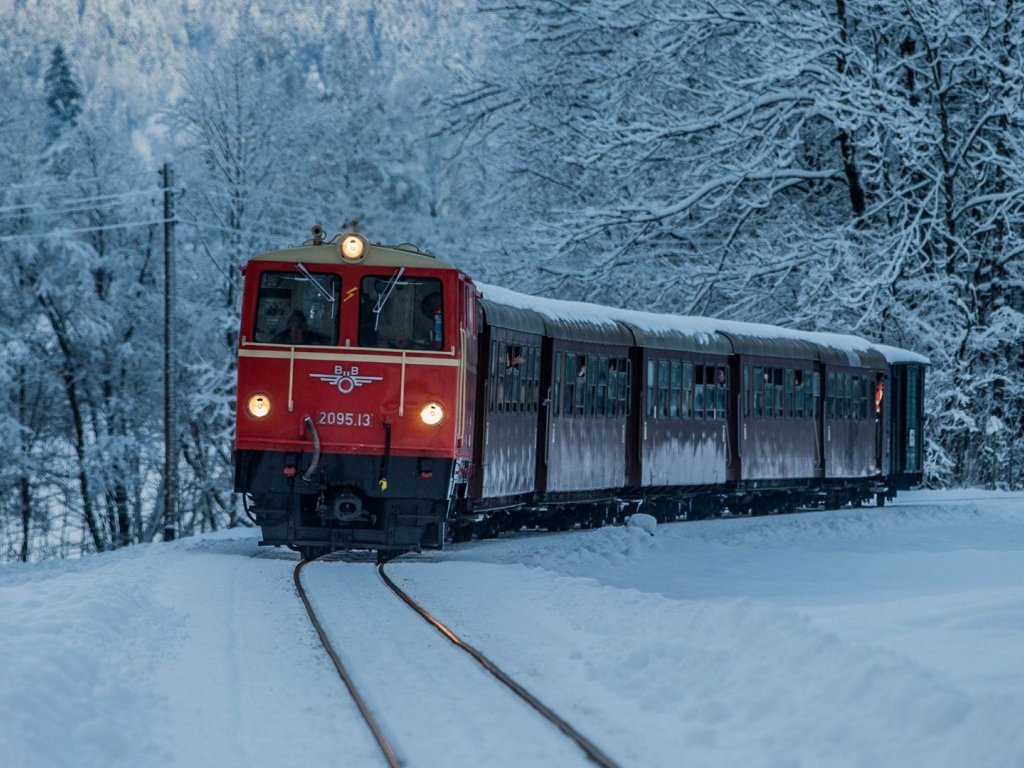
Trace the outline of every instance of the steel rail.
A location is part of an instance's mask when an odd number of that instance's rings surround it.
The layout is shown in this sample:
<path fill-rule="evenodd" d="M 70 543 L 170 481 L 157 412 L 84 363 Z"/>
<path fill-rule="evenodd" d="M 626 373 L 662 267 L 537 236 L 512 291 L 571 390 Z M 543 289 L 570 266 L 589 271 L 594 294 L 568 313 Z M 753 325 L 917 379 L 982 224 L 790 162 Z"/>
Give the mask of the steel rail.
<path fill-rule="evenodd" d="M 592 742 L 576 730 L 552 710 L 498 667 L 480 651 L 457 636 L 454 632 L 433 616 L 395 583 L 386 573 L 384 564 L 379 564 L 378 571 L 385 584 L 405 603 L 457 647 L 472 656 L 479 664 L 557 728 L 580 748 L 591 762 L 604 768 L 619 768 L 618 764 L 605 754 Z"/>
<path fill-rule="evenodd" d="M 349 674 L 334 649 L 309 600 L 301 581 L 301 571 L 308 561 L 301 561 L 294 570 L 294 579 L 296 588 L 322 644 L 327 652 L 364 720 L 370 729 L 382 753 L 390 768 L 401 768 L 402 764 Z"/>

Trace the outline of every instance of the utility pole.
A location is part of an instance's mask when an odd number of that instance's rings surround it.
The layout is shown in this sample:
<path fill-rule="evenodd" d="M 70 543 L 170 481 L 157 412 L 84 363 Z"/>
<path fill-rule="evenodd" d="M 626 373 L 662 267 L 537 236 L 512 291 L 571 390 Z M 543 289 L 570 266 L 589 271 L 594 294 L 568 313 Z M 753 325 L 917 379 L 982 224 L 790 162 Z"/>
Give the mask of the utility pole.
<path fill-rule="evenodd" d="M 164 163 L 161 172 L 161 184 L 163 189 L 164 215 L 164 268 L 165 276 L 164 299 L 164 426 L 165 458 L 164 481 L 164 522 L 163 541 L 174 541 L 177 531 L 177 512 L 176 501 L 178 481 L 177 450 L 177 419 L 175 393 L 176 378 L 175 374 L 176 358 L 174 326 L 172 322 L 175 292 L 174 231 L 173 171 L 169 163 Z"/>

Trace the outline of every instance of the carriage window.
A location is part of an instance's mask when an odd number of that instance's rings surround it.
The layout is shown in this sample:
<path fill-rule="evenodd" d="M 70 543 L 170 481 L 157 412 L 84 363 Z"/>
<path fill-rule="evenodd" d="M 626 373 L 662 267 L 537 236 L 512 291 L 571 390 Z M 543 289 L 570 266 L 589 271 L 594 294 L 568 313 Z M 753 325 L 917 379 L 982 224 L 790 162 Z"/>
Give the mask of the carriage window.
<path fill-rule="evenodd" d="M 400 268 L 392 275 L 365 276 L 360 284 L 359 342 L 362 347 L 439 350 L 444 346 L 443 330 L 444 324 L 441 280 L 431 278 L 404 277 Z"/>
<path fill-rule="evenodd" d="M 655 397 L 656 393 L 655 386 L 655 360 L 648 360 L 646 371 L 646 409 L 645 413 L 648 418 L 652 418 L 655 413 Z"/>
<path fill-rule="evenodd" d="M 607 396 L 609 376 L 609 360 L 605 355 L 599 358 L 597 377 L 596 398 L 595 409 L 596 415 L 602 417 L 608 415 L 608 401 Z"/>
<path fill-rule="evenodd" d="M 502 384 L 498 377 L 504 376 L 500 372 L 499 358 L 500 354 L 499 345 L 498 341 L 492 341 L 490 353 L 490 379 L 491 383 L 489 395 L 489 409 L 492 413 L 497 410 L 500 398 L 499 394 L 502 390 Z"/>
<path fill-rule="evenodd" d="M 796 369 L 793 373 L 795 394 L 794 399 L 795 402 L 794 413 L 795 418 L 800 419 L 804 418 L 804 404 L 805 400 L 804 381 L 804 371 L 800 369 Z"/>
<path fill-rule="evenodd" d="M 658 414 L 660 418 L 667 418 L 669 414 L 669 409 L 668 402 L 670 391 L 670 362 L 663 360 L 659 362 L 659 372 L 658 381 L 659 395 Z"/>
<path fill-rule="evenodd" d="M 562 352 L 555 352 L 555 386 L 554 391 L 551 395 L 552 404 L 555 410 L 555 416 L 562 416 Z"/>
<path fill-rule="evenodd" d="M 274 271 L 263 273 L 260 277 L 254 336 L 255 342 L 297 345 L 337 345 L 338 325 L 340 278 L 336 275 L 312 273 Z"/>
<path fill-rule="evenodd" d="M 585 399 L 583 415 L 590 417 L 594 416 L 595 410 L 597 371 L 597 357 L 589 354 L 586 358 L 586 363 L 581 374 L 585 383 Z"/>
<path fill-rule="evenodd" d="M 680 414 L 680 406 L 682 383 L 682 378 L 681 363 L 678 361 L 672 361 L 671 366 L 671 390 L 669 402 L 670 418 L 679 418 Z"/>
<path fill-rule="evenodd" d="M 809 404 L 807 409 L 807 417 L 816 420 L 821 396 L 820 385 L 820 372 L 805 371 L 805 375 L 811 382 L 811 387 Z"/>
<path fill-rule="evenodd" d="M 616 390 L 617 406 L 617 415 L 625 417 L 630 415 L 629 402 L 629 398 L 631 389 L 630 374 L 630 362 L 624 358 L 620 358 L 616 360 L 616 365 L 618 372 L 618 385 Z"/>
<path fill-rule="evenodd" d="M 715 368 L 716 411 L 715 417 L 720 420 L 725 419 L 728 400 L 728 390 L 729 384 L 727 372 L 724 367 Z"/>
<path fill-rule="evenodd" d="M 795 379 L 794 370 L 787 368 L 785 371 L 785 414 L 786 418 L 793 418 L 794 414 L 795 388 Z"/>
<path fill-rule="evenodd" d="M 830 372 L 827 376 L 826 395 L 826 417 L 831 420 L 835 418 L 835 374 Z"/>
<path fill-rule="evenodd" d="M 698 364 L 695 368 L 694 395 L 694 419 L 703 419 L 705 408 L 705 390 L 704 385 L 705 371 L 705 367 Z"/>
<path fill-rule="evenodd" d="M 751 366 L 743 366 L 743 418 L 747 419 L 751 418 Z"/>
<path fill-rule="evenodd" d="M 608 415 L 614 417 L 621 415 L 619 407 L 618 395 L 619 389 L 619 377 L 620 375 L 618 367 L 619 361 L 613 358 L 609 361 L 608 382 Z"/>
<path fill-rule="evenodd" d="M 764 415 L 764 376 L 763 369 L 759 367 L 754 367 L 753 372 L 753 416 L 761 419 Z"/>

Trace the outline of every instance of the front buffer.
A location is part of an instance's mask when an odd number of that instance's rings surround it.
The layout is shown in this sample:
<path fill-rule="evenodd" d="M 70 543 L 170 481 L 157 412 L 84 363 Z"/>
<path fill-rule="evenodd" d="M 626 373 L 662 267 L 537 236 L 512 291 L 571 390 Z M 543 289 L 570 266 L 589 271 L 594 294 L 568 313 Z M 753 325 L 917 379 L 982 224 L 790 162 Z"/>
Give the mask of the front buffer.
<path fill-rule="evenodd" d="M 456 467 L 455 459 L 399 456 L 388 458 L 376 455 L 322 455 L 313 467 L 314 454 L 273 451 L 241 450 L 236 453 L 235 491 L 251 495 L 254 505 L 250 510 L 263 531 L 262 545 L 286 545 L 301 552 L 307 560 L 333 550 L 351 548 L 377 549 L 381 561 L 406 551 L 442 547 Z"/>

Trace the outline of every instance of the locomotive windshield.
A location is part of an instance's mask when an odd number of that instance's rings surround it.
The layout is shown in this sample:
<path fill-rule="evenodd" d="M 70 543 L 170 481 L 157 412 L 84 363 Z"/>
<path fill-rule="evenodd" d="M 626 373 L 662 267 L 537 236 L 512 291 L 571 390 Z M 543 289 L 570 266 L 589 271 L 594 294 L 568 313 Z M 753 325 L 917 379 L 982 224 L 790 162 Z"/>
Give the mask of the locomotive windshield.
<path fill-rule="evenodd" d="M 337 345 L 340 280 L 336 275 L 310 273 L 304 269 L 298 272 L 265 271 L 260 277 L 254 337 L 256 342 L 296 345 Z"/>
<path fill-rule="evenodd" d="M 399 348 L 437 350 L 443 348 L 443 306 L 441 281 L 433 278 L 412 278 L 404 276 L 400 270 L 391 275 L 366 276 L 361 280 L 360 291 L 359 344 L 364 347 Z"/>

